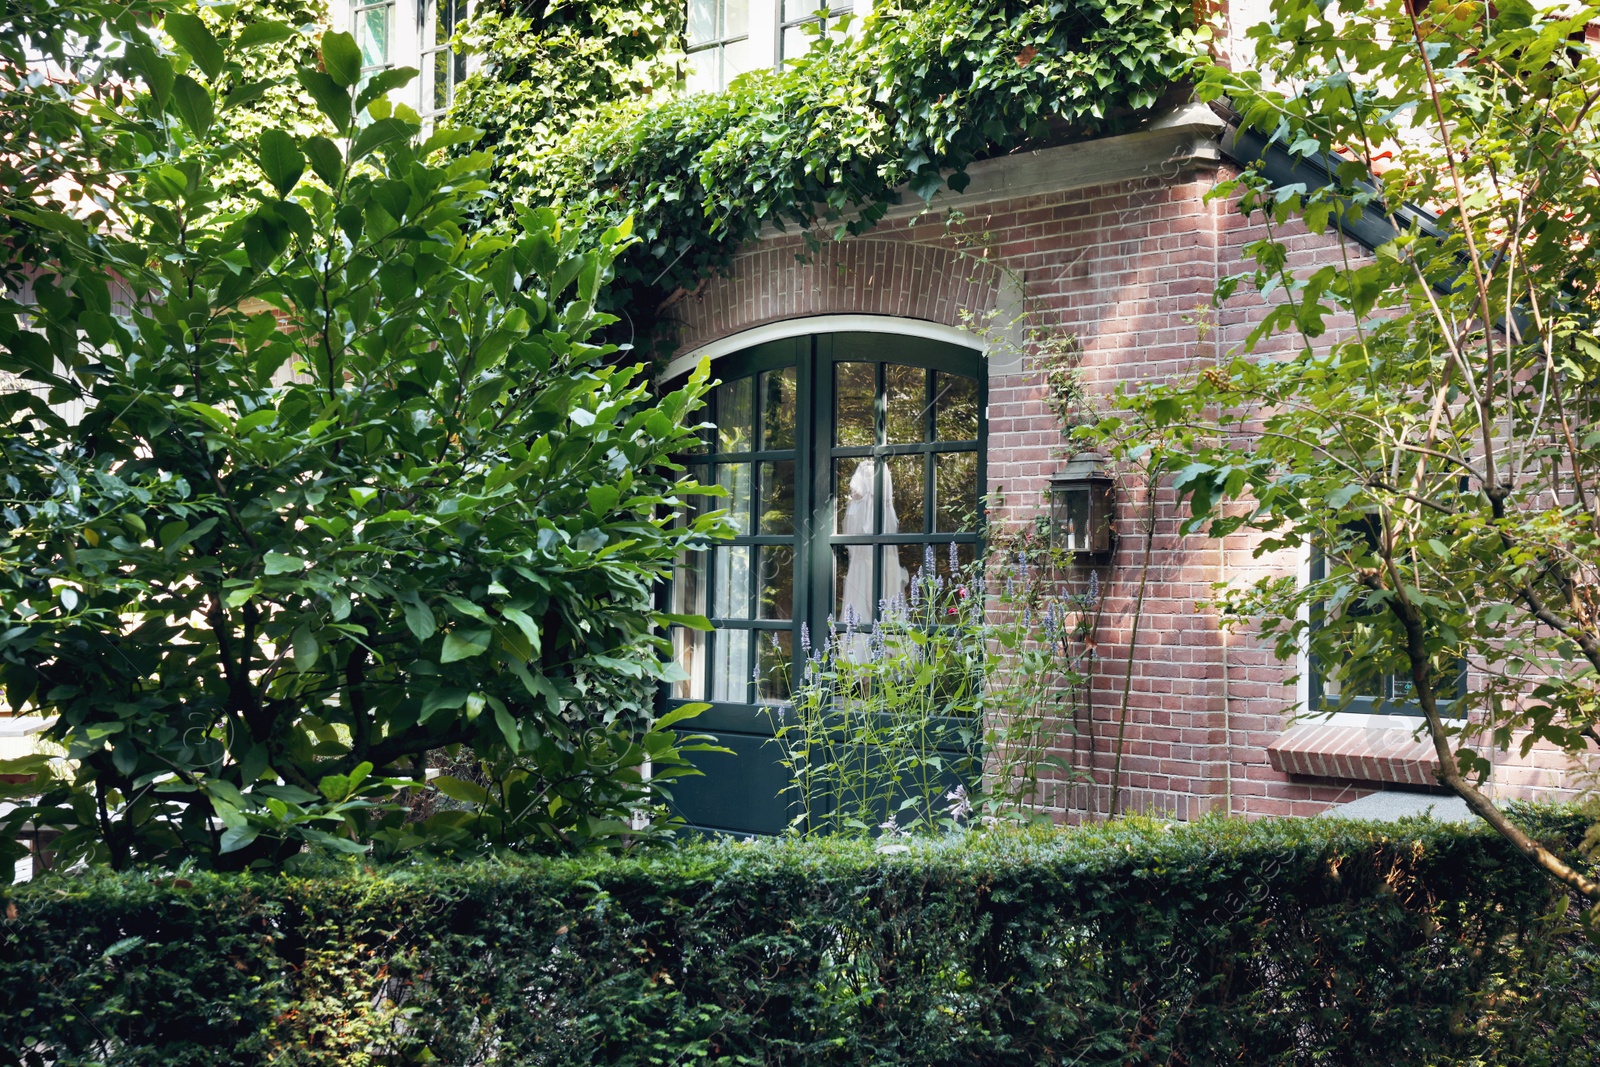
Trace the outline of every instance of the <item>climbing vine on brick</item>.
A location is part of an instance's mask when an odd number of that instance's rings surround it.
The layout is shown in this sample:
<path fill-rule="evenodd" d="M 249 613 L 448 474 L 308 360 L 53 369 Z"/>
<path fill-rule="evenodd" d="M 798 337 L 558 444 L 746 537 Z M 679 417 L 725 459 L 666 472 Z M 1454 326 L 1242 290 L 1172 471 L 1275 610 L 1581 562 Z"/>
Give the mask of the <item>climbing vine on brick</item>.
<path fill-rule="evenodd" d="M 501 190 L 508 200 L 556 201 L 600 223 L 632 212 L 642 242 L 619 267 L 615 305 L 628 309 L 641 331 L 674 295 L 693 288 L 769 224 L 843 234 L 867 231 L 882 217 L 902 186 L 927 199 L 941 188 L 964 189 L 968 164 L 1024 147 L 1129 128 L 1176 82 L 1198 39 L 1191 6 L 1181 0 L 1095 0 L 1019 3 L 1014 0 L 889 0 L 840 40 L 818 40 L 807 55 L 781 71 L 749 73 L 726 92 L 661 98 L 655 92 L 610 105 L 575 126 L 539 159 L 513 152 L 500 158 Z M 483 120 L 485 109 L 471 96 L 454 117 L 465 125 Z M 522 92 L 527 109 L 545 106 L 537 91 Z M 515 124 L 502 118 L 485 137 L 498 138 Z"/>

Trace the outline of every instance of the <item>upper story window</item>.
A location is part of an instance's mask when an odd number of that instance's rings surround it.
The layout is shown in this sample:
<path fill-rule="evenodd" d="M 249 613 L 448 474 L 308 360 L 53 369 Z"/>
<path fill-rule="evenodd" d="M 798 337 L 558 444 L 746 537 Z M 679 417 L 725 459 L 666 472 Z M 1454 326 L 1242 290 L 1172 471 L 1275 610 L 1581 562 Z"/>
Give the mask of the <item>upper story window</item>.
<path fill-rule="evenodd" d="M 468 0 L 423 0 L 424 6 L 420 56 L 422 115 L 434 116 L 446 110 L 453 100 L 456 88 L 466 75 L 466 53 L 450 48 L 451 38 L 468 13 Z"/>
<path fill-rule="evenodd" d="M 686 50 L 688 54 L 687 88 L 692 92 L 723 90 L 737 75 L 754 70 L 775 68 L 806 53 L 817 34 L 835 31 L 846 16 L 870 14 L 873 0 L 686 0 Z"/>
<path fill-rule="evenodd" d="M 468 71 L 467 53 L 450 47 L 451 38 L 468 17 L 469 0 L 352 0 L 347 10 L 348 23 L 334 27 L 351 31 L 361 52 L 363 80 L 382 70 L 403 66 L 415 67 L 421 74 L 407 86 L 389 94 L 396 102 L 407 104 L 428 120 L 446 111 Z"/>
<path fill-rule="evenodd" d="M 750 0 L 689 0 L 687 27 L 688 76 L 687 87 L 692 92 L 721 90 L 736 76 L 751 68 Z"/>
<path fill-rule="evenodd" d="M 778 57 L 779 62 L 799 57 L 807 51 L 815 34 L 826 31 L 838 23 L 840 19 L 854 11 L 853 0 L 831 3 L 827 0 L 782 0 Z"/>
<path fill-rule="evenodd" d="M 377 0 L 377 2 L 355 2 L 352 13 L 352 30 L 361 54 L 363 83 L 374 73 L 388 68 L 393 65 L 391 53 L 394 33 L 396 0 Z"/>

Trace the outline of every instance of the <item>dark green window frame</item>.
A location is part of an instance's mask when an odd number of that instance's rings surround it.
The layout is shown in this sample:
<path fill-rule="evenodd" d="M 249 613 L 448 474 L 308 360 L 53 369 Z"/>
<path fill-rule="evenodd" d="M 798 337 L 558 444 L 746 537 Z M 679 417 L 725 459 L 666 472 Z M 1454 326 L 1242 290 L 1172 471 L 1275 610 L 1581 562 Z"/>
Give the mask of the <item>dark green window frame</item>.
<path fill-rule="evenodd" d="M 770 710 L 787 696 L 770 681 L 781 666 L 792 679 L 803 674 L 802 624 L 820 645 L 831 613 L 841 630 L 840 605 L 849 568 L 870 557 L 871 588 L 854 590 L 871 608 L 894 595 L 885 576 L 910 577 L 931 545 L 937 570 L 946 572 L 952 544 L 961 564 L 981 553 L 982 500 L 986 485 L 987 384 L 982 355 L 977 349 L 932 340 L 877 333 L 813 334 L 762 344 L 717 360 L 712 371 L 720 382 L 704 418 L 715 425 L 704 451 L 683 459 L 702 481 L 740 484 L 744 514 L 734 516 L 741 533 L 683 561 L 667 595 L 672 611 L 708 615 L 714 630 L 703 637 L 680 627 L 673 634 L 675 648 L 695 677 L 665 689 L 664 707 L 703 701 L 711 705 L 693 727 L 716 735 L 738 754 L 736 768 L 725 758 L 706 776 L 677 783 L 691 822 L 709 829 L 774 833 L 789 822 L 776 771 Z M 860 463 L 873 462 L 870 531 L 845 533 L 842 501 Z M 766 618 L 763 555 L 793 554 L 788 618 Z M 787 374 L 793 388 L 792 434 L 777 441 L 761 423 L 759 398 L 784 395 L 770 385 Z M 792 528 L 767 529 L 768 479 L 792 463 Z M 725 572 L 737 568 L 747 584 L 741 598 L 730 597 Z M 863 383 L 871 375 L 870 417 L 861 403 L 864 395 L 838 386 Z M 836 418 L 842 400 L 853 404 L 854 419 L 842 430 Z M 955 520 L 965 509 L 949 504 L 955 494 L 971 506 L 957 530 Z M 757 402 L 745 409 L 738 383 L 745 381 Z M 892 500 L 899 530 L 885 532 Z M 728 498 L 708 498 L 702 506 L 725 509 Z M 736 467 L 748 468 L 748 477 L 727 474 Z M 749 421 L 749 447 L 740 437 Z M 870 419 L 871 441 L 862 436 Z"/>

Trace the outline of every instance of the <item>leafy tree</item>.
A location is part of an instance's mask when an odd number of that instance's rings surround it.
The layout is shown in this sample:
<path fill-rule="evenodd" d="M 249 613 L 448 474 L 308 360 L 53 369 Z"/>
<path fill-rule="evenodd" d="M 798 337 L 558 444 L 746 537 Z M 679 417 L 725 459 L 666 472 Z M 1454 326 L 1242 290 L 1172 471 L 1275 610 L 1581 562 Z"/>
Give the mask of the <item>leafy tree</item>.
<path fill-rule="evenodd" d="M 689 771 L 670 721 L 595 713 L 584 697 L 596 672 L 671 679 L 652 588 L 688 542 L 718 532 L 714 517 L 674 526 L 670 512 L 697 485 L 677 478 L 669 456 L 689 444 L 707 373 L 656 399 L 640 366 L 617 366 L 593 303 L 629 233 L 625 224 L 587 246 L 548 211 L 525 210 L 504 234 L 469 224 L 487 188 L 485 156 L 438 160 L 462 133 L 420 134 L 416 118 L 383 97 L 415 72 L 384 72 L 360 88 L 360 55 L 348 34 L 323 37 L 318 68 L 297 71 L 334 135 L 299 136 L 273 127 L 239 143 L 219 118 L 233 106 L 206 87 L 235 82 L 256 49 L 284 39 L 284 27 L 262 20 L 221 39 L 191 11 L 171 12 L 162 25 L 180 51 L 164 53 L 154 36 L 129 31 L 124 52 L 144 86 L 89 103 L 85 124 L 120 169 L 96 203 L 65 213 L 7 199 L 6 220 L 50 234 L 51 255 L 11 262 L 28 283 L 0 304 L 0 369 L 17 380 L 1 398 L 0 683 L 12 708 L 56 717 L 45 735 L 65 749 L 69 770 L 26 788 L 42 795 L 7 818 L 60 829 L 59 853 L 118 865 L 192 857 L 223 866 L 283 862 L 310 843 L 350 852 L 420 846 L 578 848 L 662 824 L 660 783 Z M 482 798 L 464 783 L 443 783 L 469 805 L 405 824 L 393 792 L 422 783 L 430 750 L 467 745 L 492 773 Z M 262 186 L 237 208 L 221 175 L 246 158 Z"/>
<path fill-rule="evenodd" d="M 1259 166 L 1217 189 L 1263 220 L 1265 234 L 1246 248 L 1253 269 L 1222 283 L 1220 301 L 1245 280 L 1276 300 L 1240 351 L 1195 375 L 1119 397 L 1115 415 L 1094 431 L 1131 451 L 1152 440 L 1199 527 L 1219 536 L 1243 529 L 1260 533 L 1262 550 L 1299 549 L 1321 554 L 1326 576 L 1302 585 L 1286 576 L 1234 593 L 1234 609 L 1260 618 L 1284 658 L 1308 647 L 1340 685 L 1344 700 L 1383 681 L 1419 708 L 1437 753 L 1439 780 L 1558 881 L 1598 902 L 1600 886 L 1572 857 L 1559 855 L 1509 821 L 1482 789 L 1494 753 L 1548 742 L 1578 757 L 1600 748 L 1600 337 L 1595 242 L 1599 231 L 1600 63 L 1584 36 L 1600 7 L 1537 7 L 1524 0 L 1489 5 L 1279 1 L 1272 21 L 1254 29 L 1257 70 L 1201 69 L 1198 91 L 1205 100 L 1228 99 L 1242 118 L 1304 164 L 1327 167 L 1329 180 L 1274 187 Z M 1291 220 L 1321 232 L 1380 220 L 1394 229 L 1372 257 L 1342 238 L 1343 259 L 1307 267 L 1290 259 Z M 1287 354 L 1252 354 L 1269 339 Z M 1456 689 L 1463 662 L 1469 669 L 1466 692 Z"/>

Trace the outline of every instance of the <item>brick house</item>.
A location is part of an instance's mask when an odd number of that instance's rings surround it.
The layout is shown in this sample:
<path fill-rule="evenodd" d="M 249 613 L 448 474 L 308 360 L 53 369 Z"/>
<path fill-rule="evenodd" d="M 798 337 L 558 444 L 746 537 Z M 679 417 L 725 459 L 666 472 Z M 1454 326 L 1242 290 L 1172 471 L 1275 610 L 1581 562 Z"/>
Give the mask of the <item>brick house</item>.
<path fill-rule="evenodd" d="M 869 233 L 807 253 L 802 237 L 767 232 L 725 272 L 673 306 L 676 347 L 668 380 L 708 357 L 719 387 L 716 470 L 700 470 L 729 488 L 743 535 L 680 578 L 675 609 L 710 614 L 717 629 L 708 637 L 679 634 L 679 656 L 694 677 L 671 696 L 713 703 L 702 722 L 738 755 L 705 760 L 708 777 L 679 785 L 679 800 L 690 822 L 736 832 L 777 830 L 784 822 L 760 703 L 779 697 L 766 680 L 775 662 L 793 659 L 801 622 L 817 633 L 828 615 L 870 614 L 930 547 L 968 557 L 978 539 L 970 527 L 945 520 L 980 494 L 993 503 L 987 520 L 1003 526 L 1028 522 L 1044 508 L 1048 479 L 1068 458 L 1042 371 L 1004 327 L 1020 323 L 1077 339 L 1080 378 L 1092 399 L 1123 383 L 1163 379 L 1209 361 L 1241 341 L 1263 312 L 1259 296 L 1241 294 L 1213 313 L 1209 297 L 1218 278 L 1238 270 L 1243 246 L 1263 234 L 1231 204 L 1205 195 L 1248 154 L 1211 110 L 1190 104 L 1157 116 L 1137 132 L 980 162 L 962 194 L 943 193 L 925 208 L 913 196 Z M 1158 493 L 1152 569 L 1134 661 L 1118 808 L 1188 819 L 1215 812 L 1246 816 L 1310 816 L 1353 802 L 1350 813 L 1465 809 L 1435 786 L 1433 748 L 1408 708 L 1374 693 L 1347 712 L 1299 720 L 1322 701 L 1316 664 L 1282 662 L 1247 630 L 1223 631 L 1212 587 L 1265 574 L 1306 574 L 1311 560 L 1288 552 L 1256 557 L 1251 536 L 1182 536 L 1171 492 Z M 1140 529 L 1132 491 L 1120 489 L 1114 517 L 1120 548 L 1106 561 L 1081 564 L 1066 581 L 1082 583 L 1093 569 L 1106 596 L 1087 720 L 1059 741 L 1062 754 L 1088 778 L 1052 788 L 1047 807 L 1068 822 L 1109 814 L 1116 719 L 1129 650 Z M 1489 792 L 1499 798 L 1554 799 L 1574 795 L 1562 753 L 1537 747 L 1525 758 L 1499 753 Z M 1303 264 L 1338 256 L 1336 238 L 1302 231 L 1289 242 Z M 983 409 L 981 417 L 947 434 L 940 405 L 966 397 Z M 1234 25 L 1243 28 L 1265 16 L 1264 4 L 1233 4 Z M 875 517 L 851 526 L 854 503 L 876 493 Z M 897 425 L 896 401 L 912 404 Z"/>

